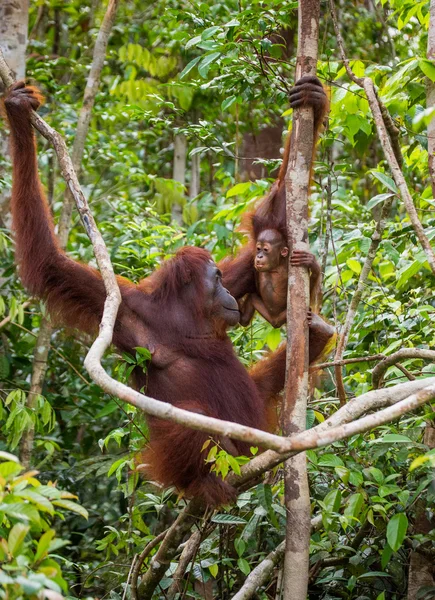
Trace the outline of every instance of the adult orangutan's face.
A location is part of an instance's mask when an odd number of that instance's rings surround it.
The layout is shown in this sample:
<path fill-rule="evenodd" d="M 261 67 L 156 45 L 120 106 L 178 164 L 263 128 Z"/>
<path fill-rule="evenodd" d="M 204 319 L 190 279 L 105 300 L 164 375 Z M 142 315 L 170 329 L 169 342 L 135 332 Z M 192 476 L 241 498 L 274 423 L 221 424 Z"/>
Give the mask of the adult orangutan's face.
<path fill-rule="evenodd" d="M 237 302 L 227 289 L 222 284 L 222 273 L 214 262 L 210 261 L 206 268 L 204 290 L 205 288 L 205 306 L 211 318 L 221 319 L 229 326 L 235 325 L 239 322 L 240 314 Z"/>

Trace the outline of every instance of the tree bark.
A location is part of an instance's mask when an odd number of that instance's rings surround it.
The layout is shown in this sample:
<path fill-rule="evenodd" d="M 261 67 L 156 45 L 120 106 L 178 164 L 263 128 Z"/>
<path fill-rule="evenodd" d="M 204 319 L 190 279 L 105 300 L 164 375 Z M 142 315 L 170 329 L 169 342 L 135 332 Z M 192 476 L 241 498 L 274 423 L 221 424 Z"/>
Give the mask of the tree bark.
<path fill-rule="evenodd" d="M 189 198 L 192 200 L 198 196 L 200 192 L 200 154 L 194 154 L 191 158 L 191 175 L 189 191 Z"/>
<path fill-rule="evenodd" d="M 174 141 L 173 175 L 172 176 L 173 180 L 180 182 L 183 186 L 185 185 L 186 171 L 187 141 L 184 134 L 175 134 Z M 180 226 L 182 223 L 182 207 L 180 203 L 174 202 L 172 205 L 171 213 L 173 220 L 177 222 Z"/>
<path fill-rule="evenodd" d="M 0 47 L 11 70 L 14 77 L 22 80 L 25 76 L 26 52 L 28 37 L 28 20 L 29 0 L 2 0 L 0 3 Z M 10 197 L 9 190 L 4 190 L 0 195 L 0 224 L 2 221 L 6 227 L 10 225 L 9 203 Z M 3 136 L 0 142 L 0 155 L 6 156 L 8 153 L 8 137 Z M 3 91 L 3 86 L 0 79 L 0 95 Z"/>
<path fill-rule="evenodd" d="M 3 52 L 4 57 L 13 73 L 17 79 L 23 79 L 25 75 L 25 58 L 28 35 L 28 20 L 29 0 L 3 0 L 0 4 L 0 46 Z"/>
<path fill-rule="evenodd" d="M 306 426 L 306 411 L 308 391 L 308 330 L 307 313 L 309 306 L 309 276 L 307 270 L 289 265 L 287 307 L 287 352 L 285 400 L 283 410 L 283 433 L 288 435 L 303 431 Z M 309 562 L 310 524 L 310 500 L 305 453 L 301 453 L 286 461 L 284 469 L 285 499 L 287 514 L 283 580 L 283 600 L 305 600 L 307 595 Z M 308 250 L 308 201 L 311 165 L 314 140 L 314 115 L 311 107 L 299 109 L 294 112 L 288 168 L 285 179 L 286 191 L 287 228 L 290 250 Z M 298 26 L 298 48 L 295 80 L 303 76 L 316 73 L 320 0 L 306 0 L 299 3 Z"/>

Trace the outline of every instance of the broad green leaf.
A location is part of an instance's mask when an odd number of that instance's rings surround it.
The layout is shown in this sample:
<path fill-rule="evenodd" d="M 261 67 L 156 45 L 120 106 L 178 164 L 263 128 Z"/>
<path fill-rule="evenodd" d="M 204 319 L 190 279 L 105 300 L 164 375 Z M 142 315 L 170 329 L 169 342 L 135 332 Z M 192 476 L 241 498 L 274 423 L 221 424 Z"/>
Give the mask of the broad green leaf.
<path fill-rule="evenodd" d="M 246 542 L 241 538 L 236 538 L 234 542 L 234 545 L 237 553 L 240 558 L 243 555 L 246 548 Z"/>
<path fill-rule="evenodd" d="M 232 470 L 238 475 L 241 475 L 240 466 L 235 457 L 229 454 L 227 456 L 227 460 Z"/>
<path fill-rule="evenodd" d="M 227 191 L 226 195 L 227 199 L 237 195 L 242 195 L 249 190 L 251 186 L 251 182 L 246 182 L 242 183 L 239 183 L 234 186 Z"/>
<path fill-rule="evenodd" d="M 8 540 L 8 548 L 11 555 L 15 558 L 19 554 L 21 547 L 28 532 L 30 528 L 30 526 L 20 523 L 16 523 L 12 528 L 9 533 Z"/>
<path fill-rule="evenodd" d="M 281 333 L 280 329 L 271 329 L 266 338 L 266 342 L 269 347 L 271 351 L 275 351 L 281 342 Z"/>
<path fill-rule="evenodd" d="M 202 41 L 202 37 L 199 35 L 192 38 L 186 43 L 185 48 L 187 50 L 192 47 L 196 46 L 198 43 Z"/>
<path fill-rule="evenodd" d="M 246 559 L 242 558 L 239 558 L 237 562 L 237 564 L 240 570 L 245 576 L 249 575 L 249 574 L 251 570 L 250 566 Z"/>
<path fill-rule="evenodd" d="M 191 60 L 182 71 L 179 75 L 179 79 L 182 79 L 188 75 L 199 62 L 200 61 L 202 57 L 198 56 Z"/>
<path fill-rule="evenodd" d="M 55 537 L 55 532 L 53 529 L 49 529 L 43 534 L 39 540 L 36 551 L 35 556 L 34 562 L 39 562 L 46 554 L 50 545 L 51 540 Z"/>
<path fill-rule="evenodd" d="M 399 277 L 397 283 L 397 287 L 400 288 L 404 286 L 408 281 L 410 279 L 420 271 L 422 267 L 421 261 L 417 259 L 412 262 L 411 264 L 404 269 L 398 272 L 397 274 Z"/>
<path fill-rule="evenodd" d="M 119 408 L 118 404 L 113 400 L 112 400 L 108 402 L 108 404 L 95 414 L 94 418 L 97 419 L 101 418 L 108 415 L 112 413 Z"/>
<path fill-rule="evenodd" d="M 326 495 L 323 501 L 327 508 L 329 512 L 333 512 L 335 513 L 339 512 L 341 506 L 341 502 L 342 496 L 340 490 L 336 489 L 337 490 L 333 490 Z"/>
<path fill-rule="evenodd" d="M 344 515 L 358 518 L 362 508 L 363 504 L 363 495 L 360 493 L 355 493 L 348 498 L 346 507 L 344 511 Z"/>
<path fill-rule="evenodd" d="M 218 574 L 219 568 L 218 569 L 218 564 L 212 564 L 214 565 L 209 565 L 208 567 L 210 574 L 214 577 L 212 578 L 216 578 Z"/>
<path fill-rule="evenodd" d="M 352 271 L 359 275 L 360 274 L 362 269 L 361 265 L 357 260 L 353 259 L 348 259 L 346 262 L 346 263 Z"/>
<path fill-rule="evenodd" d="M 419 60 L 419 66 L 422 72 L 433 82 L 435 82 L 435 66 L 433 62 L 427 59 L 423 58 Z"/>
<path fill-rule="evenodd" d="M 371 174 L 376 178 L 385 186 L 389 189 L 396 194 L 398 194 L 398 189 L 393 179 L 384 173 L 376 171 L 371 171 Z"/>
<path fill-rule="evenodd" d="M 53 503 L 54 505 L 76 513 L 88 520 L 88 512 L 85 508 L 78 504 L 69 500 L 54 500 Z"/>
<path fill-rule="evenodd" d="M 199 73 L 201 77 L 206 78 L 211 65 L 221 54 L 220 52 L 212 52 L 212 53 L 205 56 L 199 64 L 198 67 L 198 73 Z"/>
<path fill-rule="evenodd" d="M 318 466 L 324 466 L 331 467 L 344 466 L 342 459 L 338 456 L 334 454 L 333 454 L 328 453 L 321 456 L 318 461 Z"/>
<path fill-rule="evenodd" d="M 236 101 L 237 97 L 234 95 L 227 97 L 223 102 L 222 100 L 221 107 L 222 111 L 224 111 L 230 107 Z"/>
<path fill-rule="evenodd" d="M 266 484 L 259 484 L 257 487 L 257 494 L 260 504 L 268 513 L 272 505 L 272 490 L 270 485 Z"/>
<path fill-rule="evenodd" d="M 370 210 L 382 202 L 383 202 L 389 198 L 393 197 L 396 194 L 390 193 L 381 193 L 371 198 L 367 204 L 366 208 Z"/>
<path fill-rule="evenodd" d="M 393 551 L 397 552 L 401 546 L 405 538 L 408 526 L 408 521 L 407 516 L 403 513 L 396 513 L 389 521 L 387 527 L 387 533 L 386 535 L 388 543 Z"/>

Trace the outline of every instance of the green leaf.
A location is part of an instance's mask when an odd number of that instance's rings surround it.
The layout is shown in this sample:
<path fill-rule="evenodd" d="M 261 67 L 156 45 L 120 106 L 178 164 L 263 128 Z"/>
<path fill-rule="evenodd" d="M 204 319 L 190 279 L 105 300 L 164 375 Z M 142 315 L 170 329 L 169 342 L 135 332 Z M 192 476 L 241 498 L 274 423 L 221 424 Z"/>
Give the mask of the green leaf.
<path fill-rule="evenodd" d="M 206 78 L 211 65 L 221 54 L 220 52 L 212 52 L 212 53 L 205 56 L 202 60 L 198 67 L 198 71 L 201 77 Z"/>
<path fill-rule="evenodd" d="M 373 441 L 372 443 L 401 443 L 414 444 L 414 442 L 408 437 L 404 435 L 400 434 L 387 434 L 383 436 L 383 437 Z"/>
<path fill-rule="evenodd" d="M 376 206 L 380 203 L 395 195 L 396 194 L 390 193 L 381 193 L 371 198 L 367 204 L 366 208 L 370 210 Z"/>
<path fill-rule="evenodd" d="M 212 578 L 216 578 L 218 574 L 219 568 L 218 569 L 218 564 L 212 564 L 214 565 L 209 565 L 208 567 L 210 574 L 214 577 Z"/>
<path fill-rule="evenodd" d="M 420 271 L 422 267 L 422 263 L 419 259 L 415 260 L 408 266 L 404 269 L 398 272 L 397 274 L 399 277 L 397 283 L 397 287 L 400 288 L 404 286 L 408 281 L 410 279 Z"/>
<path fill-rule="evenodd" d="M 239 558 L 237 562 L 237 564 L 240 570 L 245 576 L 249 575 L 249 574 L 251 570 L 250 566 L 246 559 L 240 558 Z"/>
<path fill-rule="evenodd" d="M 182 71 L 179 75 L 179 79 L 182 79 L 188 75 L 199 62 L 200 61 L 202 57 L 198 56 L 191 60 Z"/>
<path fill-rule="evenodd" d="M 224 111 L 234 104 L 237 98 L 235 95 L 234 95 L 227 97 L 221 104 L 221 110 Z"/>
<path fill-rule="evenodd" d="M 234 541 L 234 545 L 237 553 L 240 558 L 243 555 L 246 548 L 246 542 L 241 538 L 236 538 Z"/>
<path fill-rule="evenodd" d="M 355 486 L 358 487 L 363 484 L 363 475 L 358 471 L 351 471 L 349 478 L 350 485 L 351 484 Z"/>
<path fill-rule="evenodd" d="M 341 505 L 341 500 L 342 496 L 340 490 L 336 489 L 328 493 L 325 497 L 323 501 L 326 506 L 328 511 L 336 513 L 339 512 Z"/>
<path fill-rule="evenodd" d="M 340 457 L 334 454 L 328 453 L 323 455 L 319 458 L 318 465 L 318 466 L 335 467 L 340 466 L 344 466 L 344 464 Z"/>
<path fill-rule="evenodd" d="M 32 503 L 41 511 L 53 514 L 54 510 L 51 502 L 47 498 L 32 490 L 27 489 L 22 491 L 16 492 L 16 495 L 27 500 Z"/>
<path fill-rule="evenodd" d="M 108 404 L 95 414 L 95 419 L 98 419 L 108 415 L 112 413 L 117 409 L 119 408 L 118 404 L 113 400 L 110 400 Z"/>
<path fill-rule="evenodd" d="M 231 468 L 237 475 L 241 475 L 240 465 L 239 464 L 236 459 L 236 458 L 229 454 L 227 456 L 227 460 Z"/>
<path fill-rule="evenodd" d="M 350 269 L 354 272 L 359 275 L 360 274 L 362 269 L 361 265 L 357 260 L 353 259 L 348 259 L 346 262 L 346 263 Z"/>
<path fill-rule="evenodd" d="M 55 536 L 55 532 L 53 529 L 49 529 L 40 538 L 38 543 L 34 561 L 35 563 L 39 561 L 44 558 L 48 551 L 49 546 L 51 541 Z"/>
<path fill-rule="evenodd" d="M 393 179 L 384 173 L 376 171 L 371 171 L 371 174 L 375 177 L 385 186 L 389 189 L 396 194 L 398 194 L 398 189 Z"/>
<path fill-rule="evenodd" d="M 362 508 L 363 504 L 363 495 L 360 493 L 355 493 L 350 496 L 347 501 L 347 505 L 344 511 L 344 515 L 358 518 Z"/>
<path fill-rule="evenodd" d="M 88 512 L 85 508 L 78 504 L 72 501 L 68 500 L 57 500 L 53 501 L 54 505 L 68 510 L 76 513 L 80 515 L 86 519 L 88 519 Z"/>
<path fill-rule="evenodd" d="M 229 525 L 246 524 L 247 522 L 245 519 L 232 515 L 225 513 L 221 514 L 218 514 L 214 516 L 211 520 L 215 523 L 227 525 Z"/>
<path fill-rule="evenodd" d="M 266 342 L 272 352 L 276 350 L 279 345 L 281 341 L 281 333 L 280 329 L 271 329 L 266 338 Z"/>
<path fill-rule="evenodd" d="M 387 533 L 386 535 L 388 543 L 393 551 L 397 552 L 401 546 L 406 535 L 407 530 L 408 526 L 408 521 L 407 516 L 403 513 L 396 513 L 389 521 L 387 527 Z"/>
<path fill-rule="evenodd" d="M 419 60 L 419 66 L 422 72 L 433 82 L 435 82 L 435 66 L 433 62 L 427 59 L 423 58 Z"/>
<path fill-rule="evenodd" d="M 8 540 L 8 548 L 11 555 L 15 558 L 19 554 L 21 547 L 28 532 L 30 528 L 30 526 L 20 523 L 16 523 L 12 528 L 9 533 Z"/>
<path fill-rule="evenodd" d="M 202 39 L 201 35 L 199 35 L 192 38 L 186 43 L 185 48 L 187 50 L 192 47 L 196 46 L 198 43 L 202 41 Z"/>
<path fill-rule="evenodd" d="M 251 186 L 251 182 L 246 182 L 242 183 L 239 183 L 234 186 L 227 191 L 226 197 L 229 198 L 233 197 L 237 195 L 242 195 L 249 190 Z"/>
<path fill-rule="evenodd" d="M 268 513 L 271 508 L 272 504 L 272 498 L 273 498 L 271 486 L 268 484 L 259 484 L 257 487 L 257 494 L 260 504 Z"/>

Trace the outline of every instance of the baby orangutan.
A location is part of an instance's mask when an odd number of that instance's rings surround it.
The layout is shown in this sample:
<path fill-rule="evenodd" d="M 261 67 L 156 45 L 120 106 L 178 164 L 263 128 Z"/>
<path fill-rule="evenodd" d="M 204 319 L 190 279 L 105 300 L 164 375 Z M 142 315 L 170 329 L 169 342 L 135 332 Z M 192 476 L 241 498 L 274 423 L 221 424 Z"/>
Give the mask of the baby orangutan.
<path fill-rule="evenodd" d="M 254 315 L 255 310 L 276 328 L 286 323 L 287 288 L 288 274 L 288 258 L 289 250 L 281 233 L 275 229 L 265 229 L 259 234 L 256 244 L 254 261 L 256 284 L 256 292 L 249 293 L 239 303 L 241 311 L 240 324 L 247 326 Z M 318 357 L 334 334 L 334 328 L 309 309 L 307 317 L 310 328 L 309 333 L 310 363 Z M 295 250 L 290 257 L 290 264 L 294 266 L 304 266 L 310 270 L 310 302 L 315 305 L 320 286 L 320 266 L 314 255 L 310 252 Z"/>
<path fill-rule="evenodd" d="M 256 309 L 275 329 L 285 324 L 286 318 L 288 259 L 289 250 L 280 232 L 273 229 L 267 229 L 262 231 L 257 239 L 254 262 L 256 273 L 256 288 L 259 293 L 252 293 L 247 296 L 242 309 L 240 323 L 246 326 L 251 320 Z M 316 289 L 320 276 L 320 267 L 312 252 L 294 251 L 290 259 L 290 263 L 295 266 L 305 266 L 310 269 L 310 293 Z"/>

